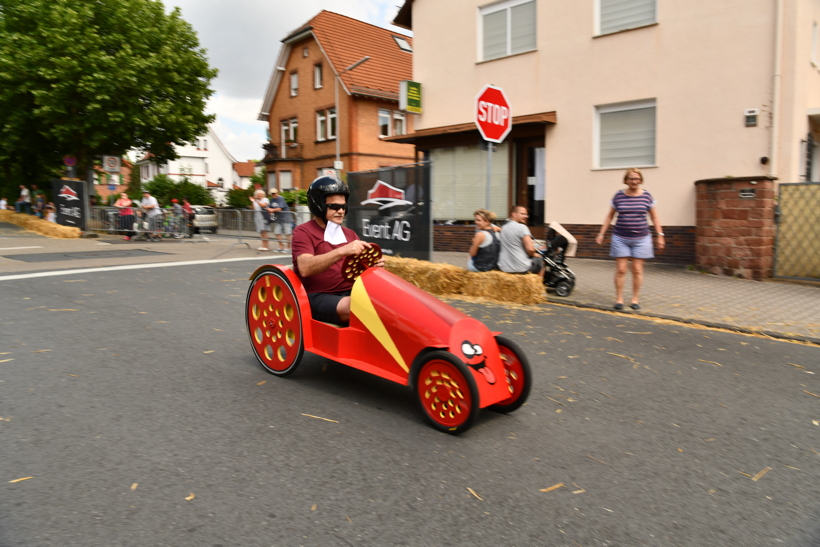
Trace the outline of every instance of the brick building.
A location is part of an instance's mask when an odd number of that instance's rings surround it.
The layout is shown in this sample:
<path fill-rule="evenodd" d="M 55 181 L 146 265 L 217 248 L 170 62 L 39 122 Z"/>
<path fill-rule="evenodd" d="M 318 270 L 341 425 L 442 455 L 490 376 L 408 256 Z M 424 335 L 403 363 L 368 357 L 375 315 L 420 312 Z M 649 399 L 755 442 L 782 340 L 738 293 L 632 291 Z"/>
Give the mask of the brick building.
<path fill-rule="evenodd" d="M 415 162 L 415 151 L 412 145 L 388 142 L 384 139 L 406 134 L 412 130 L 412 118 L 398 109 L 399 81 L 412 79 L 412 38 L 335 13 L 322 11 L 307 23 L 284 38 L 264 99 L 259 119 L 269 122 L 270 142 L 265 145 L 266 155 L 264 161 L 269 188 L 306 188 L 314 178 L 333 168 L 337 155 L 345 167 L 339 172 L 366 170 Z"/>

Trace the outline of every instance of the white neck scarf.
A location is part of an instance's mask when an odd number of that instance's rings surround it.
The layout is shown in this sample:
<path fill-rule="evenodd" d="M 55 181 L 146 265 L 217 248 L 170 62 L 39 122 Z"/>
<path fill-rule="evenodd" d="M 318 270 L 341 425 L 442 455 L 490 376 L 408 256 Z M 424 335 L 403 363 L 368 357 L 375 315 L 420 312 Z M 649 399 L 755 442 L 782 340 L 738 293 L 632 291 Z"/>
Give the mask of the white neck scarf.
<path fill-rule="evenodd" d="M 334 245 L 342 244 L 347 242 L 347 240 L 342 229 L 341 225 L 331 221 L 327 221 L 324 233 L 324 241 Z"/>

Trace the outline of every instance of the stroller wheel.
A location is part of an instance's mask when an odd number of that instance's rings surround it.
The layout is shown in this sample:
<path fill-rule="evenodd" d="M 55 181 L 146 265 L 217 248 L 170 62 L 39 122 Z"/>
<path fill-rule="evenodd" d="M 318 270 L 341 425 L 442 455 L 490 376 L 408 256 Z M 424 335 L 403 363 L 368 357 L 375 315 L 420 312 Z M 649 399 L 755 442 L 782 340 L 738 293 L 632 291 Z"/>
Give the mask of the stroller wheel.
<path fill-rule="evenodd" d="M 574 284 L 569 281 L 562 281 L 557 283 L 555 287 L 556 294 L 561 297 L 569 296 L 572 291 Z"/>

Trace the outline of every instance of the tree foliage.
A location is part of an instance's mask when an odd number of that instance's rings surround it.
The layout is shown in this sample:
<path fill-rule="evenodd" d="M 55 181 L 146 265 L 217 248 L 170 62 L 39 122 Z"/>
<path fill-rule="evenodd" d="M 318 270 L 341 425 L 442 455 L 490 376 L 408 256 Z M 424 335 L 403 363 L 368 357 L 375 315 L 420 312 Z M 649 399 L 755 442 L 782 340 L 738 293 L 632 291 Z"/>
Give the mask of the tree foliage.
<path fill-rule="evenodd" d="M 192 182 L 185 177 L 181 181 L 177 182 L 164 174 L 156 175 L 151 181 L 144 184 L 143 188 L 151 193 L 158 201 L 160 205 L 164 207 L 170 205 L 172 199 L 178 199 L 181 205 L 183 197 L 187 197 L 192 205 L 214 205 L 214 199 L 207 189 L 197 184 Z M 138 198 L 131 198 L 140 200 L 142 198 L 141 194 Z"/>
<path fill-rule="evenodd" d="M 233 188 L 228 191 L 226 197 L 226 205 L 230 208 L 240 209 L 249 208 L 251 205 L 249 198 L 253 195 L 254 189 L 252 185 L 246 189 L 239 189 Z"/>
<path fill-rule="evenodd" d="M 63 155 L 77 156 L 81 176 L 97 155 L 121 155 L 133 148 L 152 153 L 158 162 L 175 158 L 174 146 L 189 142 L 205 132 L 213 117 L 204 113 L 205 104 L 212 92 L 210 82 L 215 76 L 191 26 L 182 19 L 178 8 L 166 15 L 162 2 L 155 0 L 0 0 L 0 158 L 1 174 L 17 177 L 21 183 L 52 177 Z"/>

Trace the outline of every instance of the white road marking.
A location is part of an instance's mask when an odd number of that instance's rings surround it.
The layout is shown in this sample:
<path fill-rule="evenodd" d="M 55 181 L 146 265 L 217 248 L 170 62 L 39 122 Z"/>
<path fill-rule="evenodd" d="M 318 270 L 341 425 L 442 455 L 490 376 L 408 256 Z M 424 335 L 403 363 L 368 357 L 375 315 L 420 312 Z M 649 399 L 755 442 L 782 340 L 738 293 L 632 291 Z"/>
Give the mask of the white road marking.
<path fill-rule="evenodd" d="M 4 276 L 0 276 L 0 281 L 6 281 L 67 275 L 72 275 L 116 271 L 141 269 L 212 264 L 257 260 L 269 260 L 279 258 L 288 258 L 290 257 L 262 256 L 256 257 L 248 257 L 225 259 L 207 260 L 187 261 L 162 263 L 137 264 L 117 266 L 55 271 L 18 274 Z"/>
<path fill-rule="evenodd" d="M 22 246 L 20 247 L 16 247 L 0 248 L 0 251 L 12 250 L 27 249 L 37 249 L 44 248 L 41 246 Z"/>

